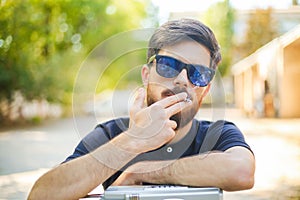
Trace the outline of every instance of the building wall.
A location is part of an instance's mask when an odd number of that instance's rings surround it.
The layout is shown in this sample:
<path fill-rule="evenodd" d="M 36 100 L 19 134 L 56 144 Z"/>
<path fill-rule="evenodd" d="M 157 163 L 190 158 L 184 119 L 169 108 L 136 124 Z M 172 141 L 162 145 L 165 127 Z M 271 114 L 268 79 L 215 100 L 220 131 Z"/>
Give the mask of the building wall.
<path fill-rule="evenodd" d="M 244 109 L 243 103 L 244 101 L 244 97 L 243 93 L 244 89 L 244 73 L 240 73 L 240 74 L 234 76 L 234 87 L 235 105 L 237 108 Z"/>
<path fill-rule="evenodd" d="M 279 113 L 280 117 L 300 117 L 300 56 L 300 38 L 284 48 L 283 53 L 284 70 L 283 72 L 282 85 L 280 99 L 280 106 Z"/>
<path fill-rule="evenodd" d="M 235 95 L 235 103 L 236 107 L 241 109 L 245 111 L 245 113 L 249 116 L 261 116 L 263 113 L 263 106 L 264 84 L 264 80 L 260 77 L 259 70 L 259 65 L 255 64 L 246 70 L 239 74 L 238 74 L 234 77 Z"/>

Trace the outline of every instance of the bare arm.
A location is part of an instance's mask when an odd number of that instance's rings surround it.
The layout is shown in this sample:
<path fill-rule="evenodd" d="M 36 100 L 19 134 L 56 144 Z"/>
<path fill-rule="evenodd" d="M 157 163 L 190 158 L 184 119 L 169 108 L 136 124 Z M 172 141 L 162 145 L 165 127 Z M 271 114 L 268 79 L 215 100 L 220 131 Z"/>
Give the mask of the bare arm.
<path fill-rule="evenodd" d="M 114 147 L 113 143 L 116 143 L 123 140 L 123 138 L 119 138 L 111 143 L 107 143 L 91 153 L 63 164 L 51 170 L 41 177 L 35 184 L 28 199 L 78 199 L 84 196 L 98 185 L 99 185 L 112 175 L 119 169 L 136 156 L 134 153 L 130 153 L 130 150 L 126 151 Z M 101 157 L 101 160 L 96 159 Z"/>
<path fill-rule="evenodd" d="M 157 148 L 170 141 L 175 135 L 176 122 L 169 120 L 170 117 L 181 110 L 185 105 L 184 100 L 188 94 L 183 93 L 166 98 L 148 107 L 144 107 L 144 101 L 145 93 L 141 89 L 136 99 L 130 113 L 130 128 L 109 142 L 86 155 L 63 164 L 51 170 L 37 180 L 30 193 L 28 199 L 78 199 L 84 196 L 93 189 L 105 181 L 111 176 L 125 165 L 137 155 Z"/>
<path fill-rule="evenodd" d="M 253 154 L 247 149 L 243 147 L 233 147 L 224 152 L 212 152 L 195 156 L 183 158 L 173 161 L 147 161 L 138 163 L 129 168 L 127 172 L 122 174 L 113 185 L 124 185 L 139 184 L 143 182 L 158 184 L 176 184 L 194 186 L 210 186 L 222 188 L 223 190 L 232 191 L 248 189 L 252 188 L 254 183 L 255 160 Z"/>

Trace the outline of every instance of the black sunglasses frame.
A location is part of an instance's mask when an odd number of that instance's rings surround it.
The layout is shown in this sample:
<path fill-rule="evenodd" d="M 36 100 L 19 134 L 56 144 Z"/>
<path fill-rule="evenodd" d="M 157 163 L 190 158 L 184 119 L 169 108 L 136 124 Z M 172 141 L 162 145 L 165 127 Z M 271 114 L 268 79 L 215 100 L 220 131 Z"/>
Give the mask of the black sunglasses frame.
<path fill-rule="evenodd" d="M 184 68 L 185 70 L 186 68 L 189 81 L 194 85 L 200 87 L 204 87 L 208 85 L 212 80 L 215 74 L 215 70 L 203 65 L 193 64 L 189 64 L 182 62 L 179 60 L 175 58 L 168 56 L 156 54 L 151 57 L 150 58 L 148 64 L 154 63 L 153 62 L 155 58 L 156 62 L 156 72 L 161 76 L 167 78 L 173 78 L 177 76 Z M 161 68 L 167 66 L 169 66 L 172 70 L 173 68 L 173 73 L 168 75 Z M 167 63 L 174 63 L 173 66 L 166 65 L 165 63 L 160 63 L 160 59 L 164 59 L 171 60 Z M 194 74 L 197 73 L 196 75 Z"/>

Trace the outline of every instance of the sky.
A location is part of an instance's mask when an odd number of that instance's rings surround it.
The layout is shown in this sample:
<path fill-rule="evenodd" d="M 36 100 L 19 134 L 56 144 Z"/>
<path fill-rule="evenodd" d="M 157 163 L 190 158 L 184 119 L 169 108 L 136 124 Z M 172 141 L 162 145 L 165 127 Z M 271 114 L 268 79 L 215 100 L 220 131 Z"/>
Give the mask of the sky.
<path fill-rule="evenodd" d="M 153 4 L 159 7 L 159 16 L 160 20 L 165 21 L 167 20 L 170 12 L 174 12 L 195 11 L 203 11 L 207 9 L 210 5 L 219 1 L 221 0 L 152 0 Z M 230 0 L 230 2 L 235 9 L 240 9 L 242 10 L 260 8 L 266 8 L 270 6 L 274 8 L 281 9 L 288 8 L 292 4 L 292 0 Z"/>

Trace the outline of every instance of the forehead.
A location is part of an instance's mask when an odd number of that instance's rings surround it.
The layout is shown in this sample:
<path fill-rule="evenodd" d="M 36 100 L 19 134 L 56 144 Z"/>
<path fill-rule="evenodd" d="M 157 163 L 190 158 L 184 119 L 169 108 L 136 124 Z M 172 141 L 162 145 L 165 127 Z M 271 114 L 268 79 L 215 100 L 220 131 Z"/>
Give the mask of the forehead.
<path fill-rule="evenodd" d="M 208 49 L 204 46 L 194 41 L 183 41 L 172 45 L 166 46 L 161 49 L 158 54 L 163 55 L 171 56 L 186 63 L 196 64 L 200 64 L 204 65 L 209 66 L 210 62 L 210 53 Z"/>

